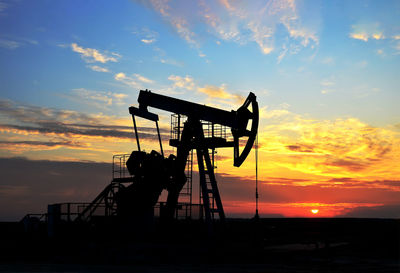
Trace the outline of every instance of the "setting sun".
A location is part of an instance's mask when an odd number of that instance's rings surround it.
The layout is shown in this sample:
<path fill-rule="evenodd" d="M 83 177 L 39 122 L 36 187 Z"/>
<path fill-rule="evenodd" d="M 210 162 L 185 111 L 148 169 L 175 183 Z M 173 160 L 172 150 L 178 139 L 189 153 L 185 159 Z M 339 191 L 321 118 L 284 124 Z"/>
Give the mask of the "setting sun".
<path fill-rule="evenodd" d="M 310 211 L 314 214 L 316 214 L 320 211 L 317 209 L 313 209 Z"/>

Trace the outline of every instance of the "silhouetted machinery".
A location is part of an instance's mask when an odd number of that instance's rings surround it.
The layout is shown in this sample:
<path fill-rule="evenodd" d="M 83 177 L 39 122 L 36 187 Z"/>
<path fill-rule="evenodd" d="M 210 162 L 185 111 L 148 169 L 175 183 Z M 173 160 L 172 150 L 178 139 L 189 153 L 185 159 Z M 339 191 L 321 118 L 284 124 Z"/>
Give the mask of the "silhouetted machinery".
<path fill-rule="evenodd" d="M 163 189 L 168 191 L 167 201 L 161 212 L 160 218 L 170 219 L 174 217 L 178 202 L 179 195 L 187 180 L 185 173 L 188 158 L 192 150 L 196 150 L 202 200 L 206 221 L 210 222 L 217 215 L 223 221 L 225 216 L 214 172 L 214 167 L 208 150 L 223 147 L 233 147 L 234 153 L 234 166 L 239 167 L 245 160 L 252 148 L 257 134 L 259 117 L 258 105 L 255 94 L 250 93 L 243 105 L 236 111 L 227 111 L 178 99 L 141 90 L 138 99 L 139 107 L 130 107 L 128 112 L 132 115 L 138 149 L 132 153 L 126 164 L 128 169 L 134 180 L 133 184 L 120 191 L 118 210 L 119 215 L 129 215 L 133 212 L 139 213 L 153 210 Z M 182 114 L 187 118 L 182 130 L 178 129 L 177 139 L 170 139 L 170 145 L 176 148 L 177 154 L 164 158 L 160 133 L 158 127 L 158 115 L 148 111 L 148 106 L 174 113 L 180 118 Z M 144 118 L 156 122 L 161 154 L 154 151 L 148 153 L 141 151 L 138 131 L 136 125 L 135 116 Z M 203 130 L 204 122 L 211 122 L 211 130 L 215 132 L 214 124 L 230 127 L 232 132 L 233 140 L 229 141 L 225 138 L 213 132 L 206 137 Z M 241 152 L 239 150 L 241 137 L 248 137 L 247 142 Z"/>
<path fill-rule="evenodd" d="M 259 119 L 259 110 L 255 95 L 250 93 L 244 103 L 238 110 L 227 111 L 158 94 L 145 90 L 141 90 L 138 97 L 139 107 L 130 107 L 129 111 L 132 116 L 137 145 L 138 149 L 129 155 L 114 155 L 113 164 L 113 180 L 90 204 L 70 203 L 49 205 L 49 226 L 56 225 L 57 219 L 66 218 L 76 222 L 87 222 L 94 219 L 97 215 L 108 216 L 118 222 L 122 222 L 124 226 L 132 226 L 138 223 L 151 222 L 157 207 L 160 219 L 167 222 L 177 217 L 179 211 L 185 206 L 186 218 L 190 218 L 192 209 L 191 172 L 187 172 L 189 166 L 192 171 L 193 157 L 193 151 L 196 151 L 199 176 L 199 203 L 197 207 L 201 216 L 209 224 L 218 219 L 224 222 L 225 216 L 214 172 L 214 154 L 216 148 L 233 147 L 233 166 L 239 167 L 245 160 L 252 148 L 257 134 Z M 149 153 L 141 150 L 139 135 L 135 117 L 139 117 L 155 122 L 160 146 L 160 153 L 153 150 Z M 166 111 L 172 112 L 171 137 L 169 145 L 176 148 L 176 155 L 172 154 L 165 158 L 158 123 L 159 116 L 148 111 L 148 107 Z M 179 196 L 183 194 L 184 185 L 190 197 L 189 203 L 183 204 L 178 202 Z M 157 202 L 163 190 L 168 192 L 166 202 Z M 231 135 L 226 133 L 226 127 L 231 129 Z M 74 218 L 70 211 L 76 211 Z"/>

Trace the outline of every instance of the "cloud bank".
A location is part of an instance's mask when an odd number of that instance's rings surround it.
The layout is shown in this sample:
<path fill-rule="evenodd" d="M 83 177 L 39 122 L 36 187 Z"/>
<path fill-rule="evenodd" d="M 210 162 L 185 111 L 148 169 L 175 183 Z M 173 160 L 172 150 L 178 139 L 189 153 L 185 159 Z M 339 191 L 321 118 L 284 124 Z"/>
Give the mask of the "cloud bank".
<path fill-rule="evenodd" d="M 85 150 L 93 153 L 102 151 L 106 151 L 112 154 L 114 149 L 112 144 L 119 144 L 132 142 L 134 135 L 132 129 L 131 122 L 128 117 L 122 120 L 112 116 L 98 115 L 90 115 L 68 110 L 40 107 L 29 105 L 21 105 L 9 100 L 0 100 L 0 153 L 5 154 L 15 153 L 19 154 L 23 152 L 51 150 L 63 148 Z M 158 140 L 154 128 L 143 126 L 138 127 L 141 139 L 150 141 L 154 141 Z M 169 134 L 169 130 L 160 127 L 160 131 L 163 137 Z M 126 153 L 131 150 L 125 150 Z"/>

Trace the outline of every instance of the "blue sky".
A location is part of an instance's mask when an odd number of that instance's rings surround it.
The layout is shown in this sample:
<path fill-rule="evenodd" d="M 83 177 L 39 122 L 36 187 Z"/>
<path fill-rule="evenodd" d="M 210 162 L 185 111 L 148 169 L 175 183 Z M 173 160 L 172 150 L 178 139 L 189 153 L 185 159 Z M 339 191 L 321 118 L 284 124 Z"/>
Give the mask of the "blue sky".
<path fill-rule="evenodd" d="M 112 4 L 107 1 L 7 1 L 2 3 L 1 28 L 1 68 L 2 96 L 13 100 L 40 105 L 80 110 L 86 108 L 62 97 L 75 89 L 83 88 L 88 90 L 128 94 L 133 104 L 137 89 L 115 81 L 114 76 L 118 73 L 142 75 L 154 82 L 143 86 L 157 90 L 170 87 L 171 81 L 167 79 L 172 75 L 189 76 L 200 86 L 225 86 L 227 91 L 245 96 L 248 91 L 254 91 L 266 105 L 273 107 L 286 102 L 294 112 L 325 118 L 355 116 L 374 125 L 386 125 L 395 122 L 399 115 L 395 102 L 399 99 L 397 72 L 399 61 L 399 40 L 393 37 L 399 36 L 399 2 L 353 1 L 326 1 L 296 2 L 296 11 L 284 6 L 268 21 L 268 14 L 258 12 L 265 4 L 261 1 L 250 4 L 240 3 L 232 7 L 232 12 L 226 9 L 222 2 L 169 2 L 169 15 L 164 15 L 157 9 L 158 1 L 143 4 L 139 1 L 122 1 Z M 104 55 L 120 54 L 116 59 L 103 63 L 88 59 L 84 60 L 70 47 L 74 43 L 84 49 L 95 49 Z M 351 38 L 352 32 L 372 36 L 375 32 L 384 36 L 379 39 L 370 38 L 366 40 Z M 206 12 L 220 20 L 216 28 L 205 20 Z M 283 24 L 283 16 L 292 17 L 291 29 Z M 187 97 L 194 96 L 195 100 L 205 100 L 198 92 L 191 92 Z M 95 72 L 89 66 L 109 69 L 109 73 Z M 175 17 L 185 23 L 180 29 L 174 25 Z M 262 25 L 271 30 L 263 33 Z M 272 51 L 265 55 L 264 48 L 268 51 L 270 46 Z M 261 24 L 251 29 L 250 24 Z M 300 33 L 290 35 L 290 30 Z M 257 37 L 268 34 L 270 38 Z M 282 6 L 291 4 L 282 2 Z"/>
<path fill-rule="evenodd" d="M 113 153 L 129 152 L 135 147 L 126 134 L 131 129 L 128 107 L 135 104 L 139 89 L 150 89 L 156 92 L 229 110 L 239 108 L 250 90 L 257 95 L 261 110 L 260 141 L 265 145 L 260 157 L 272 164 L 264 166 L 262 177 L 305 178 L 314 183 L 340 178 L 360 179 L 362 183 L 366 181 L 399 181 L 400 171 L 396 162 L 400 153 L 399 69 L 400 65 L 400 1 L 228 1 L 173 1 L 161 0 L 139 1 L 56 1 L 0 0 L 0 156 L 55 160 L 109 162 Z M 227 172 L 242 178 L 250 172 L 252 165 L 244 166 L 244 170 L 231 169 L 231 161 L 222 162 Z M 169 127 L 169 113 L 162 113 L 161 127 L 167 131 Z M 312 147 L 316 151 L 313 155 L 305 154 L 303 147 Z M 382 188 L 388 187 L 377 183 Z"/>

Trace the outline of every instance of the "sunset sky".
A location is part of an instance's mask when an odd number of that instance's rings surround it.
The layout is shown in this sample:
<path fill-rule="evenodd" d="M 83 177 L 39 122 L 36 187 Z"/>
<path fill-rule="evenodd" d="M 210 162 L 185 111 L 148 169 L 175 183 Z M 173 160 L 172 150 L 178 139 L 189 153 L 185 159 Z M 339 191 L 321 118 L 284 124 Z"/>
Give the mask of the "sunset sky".
<path fill-rule="evenodd" d="M 267 217 L 400 217 L 400 31 L 400 1 L 277 1 L 234 1 L 228 0 L 170 1 L 166 0 L 132 1 L 80 0 L 58 1 L 0 0 L 0 196 L 0 220 L 20 220 L 27 212 L 45 212 L 48 203 L 75 201 L 91 201 L 111 180 L 111 163 L 113 154 L 129 153 L 136 148 L 128 106 L 137 104 L 139 89 L 149 89 L 154 92 L 228 110 L 235 110 L 243 103 L 249 92 L 255 93 L 260 106 L 259 151 L 260 215 Z M 218 154 L 218 180 L 225 211 L 230 216 L 250 216 L 254 214 L 255 164 L 253 151 L 241 168 L 233 167 L 233 149 L 219 149 Z M 148 151 L 159 148 L 155 136 L 154 123 L 138 120 L 144 148 Z M 159 114 L 165 149 L 169 153 L 174 151 L 168 145 L 171 113 L 150 109 Z"/>

